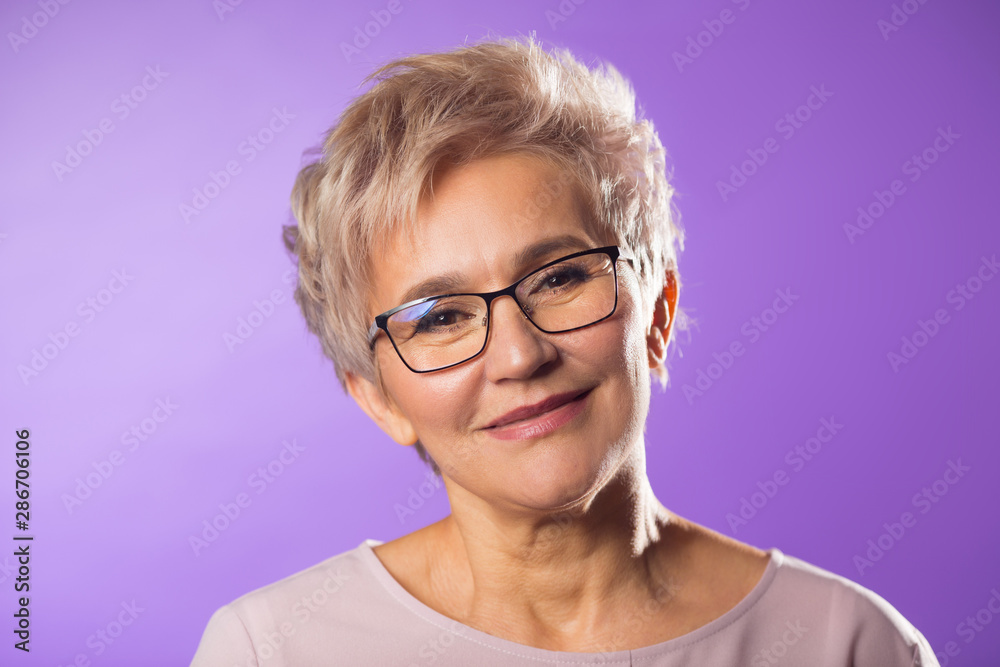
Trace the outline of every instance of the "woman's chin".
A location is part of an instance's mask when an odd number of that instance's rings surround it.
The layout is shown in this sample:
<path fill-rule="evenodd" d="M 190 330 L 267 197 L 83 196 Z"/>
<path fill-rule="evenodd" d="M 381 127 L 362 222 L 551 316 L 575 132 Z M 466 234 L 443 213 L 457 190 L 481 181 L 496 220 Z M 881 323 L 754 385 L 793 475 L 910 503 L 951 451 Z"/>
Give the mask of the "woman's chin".
<path fill-rule="evenodd" d="M 562 456 L 555 452 L 545 452 L 516 471 L 516 483 L 512 480 L 509 490 L 517 489 L 515 503 L 538 510 L 553 510 L 566 509 L 584 503 L 598 492 L 603 481 L 606 477 L 607 462 L 600 459 L 591 459 L 581 456 L 579 450 L 570 455 Z"/>

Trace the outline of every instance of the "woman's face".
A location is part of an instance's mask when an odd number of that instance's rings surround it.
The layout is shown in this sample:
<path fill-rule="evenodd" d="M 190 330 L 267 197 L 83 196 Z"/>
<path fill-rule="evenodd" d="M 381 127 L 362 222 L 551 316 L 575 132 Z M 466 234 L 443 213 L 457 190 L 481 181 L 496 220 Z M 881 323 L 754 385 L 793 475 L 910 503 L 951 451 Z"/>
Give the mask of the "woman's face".
<path fill-rule="evenodd" d="M 381 404 L 380 425 L 403 445 L 419 439 L 443 471 L 447 481 L 500 509 L 553 509 L 567 506 L 593 494 L 609 481 L 636 447 L 640 447 L 651 392 L 646 337 L 649 324 L 642 317 L 637 276 L 627 262 L 618 260 L 618 305 L 612 317 L 579 330 L 553 334 L 542 332 L 526 319 L 510 297 L 493 301 L 488 345 L 478 357 L 451 368 L 428 373 L 412 373 L 401 361 L 383 332 L 375 350 L 389 401 Z M 432 198 L 421 202 L 413 237 L 403 234 L 379 257 L 371 316 L 402 304 L 410 287 L 447 272 L 463 275 L 462 285 L 444 292 L 485 292 L 504 288 L 544 264 L 569 254 L 614 243 L 589 232 L 565 174 L 538 160 L 521 154 L 486 158 L 436 175 Z M 543 416 L 562 425 L 534 437 L 505 439 L 486 425 L 508 412 L 566 392 L 590 391 L 584 398 Z M 515 257 L 537 244 L 564 237 L 570 244 L 550 251 L 524 265 L 514 265 Z"/>

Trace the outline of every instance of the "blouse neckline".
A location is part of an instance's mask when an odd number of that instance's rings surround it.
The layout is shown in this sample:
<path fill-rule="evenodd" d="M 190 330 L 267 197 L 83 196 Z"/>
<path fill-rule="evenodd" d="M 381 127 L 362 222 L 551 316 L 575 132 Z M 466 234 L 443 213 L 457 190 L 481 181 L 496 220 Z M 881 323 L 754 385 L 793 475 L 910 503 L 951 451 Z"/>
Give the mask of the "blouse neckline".
<path fill-rule="evenodd" d="M 763 575 L 754 587 L 739 603 L 719 617 L 688 633 L 656 644 L 636 649 L 627 649 L 605 653 L 571 652 L 555 651 L 533 647 L 497 637 L 463 624 L 440 613 L 426 605 L 411 594 L 394 578 L 372 549 L 384 543 L 378 540 L 366 539 L 356 550 L 383 587 L 399 602 L 418 616 L 445 632 L 449 632 L 473 642 L 502 652 L 520 657 L 566 664 L 587 664 L 598 662 L 609 666 L 620 660 L 629 665 L 632 658 L 656 656 L 676 651 L 703 640 L 731 625 L 748 612 L 760 599 L 769 588 L 785 558 L 784 553 L 775 547 L 768 549 L 769 559 Z"/>

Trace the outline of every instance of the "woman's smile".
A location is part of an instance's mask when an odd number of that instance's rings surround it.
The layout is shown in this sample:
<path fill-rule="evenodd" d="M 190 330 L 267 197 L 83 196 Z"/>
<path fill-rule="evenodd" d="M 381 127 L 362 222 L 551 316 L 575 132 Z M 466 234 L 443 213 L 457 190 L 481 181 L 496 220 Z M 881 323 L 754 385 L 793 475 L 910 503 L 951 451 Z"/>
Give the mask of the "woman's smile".
<path fill-rule="evenodd" d="M 500 440 L 525 440 L 543 436 L 556 430 L 572 421 L 585 410 L 591 390 L 588 390 L 576 398 L 543 412 L 498 426 L 483 429 L 490 437 Z"/>

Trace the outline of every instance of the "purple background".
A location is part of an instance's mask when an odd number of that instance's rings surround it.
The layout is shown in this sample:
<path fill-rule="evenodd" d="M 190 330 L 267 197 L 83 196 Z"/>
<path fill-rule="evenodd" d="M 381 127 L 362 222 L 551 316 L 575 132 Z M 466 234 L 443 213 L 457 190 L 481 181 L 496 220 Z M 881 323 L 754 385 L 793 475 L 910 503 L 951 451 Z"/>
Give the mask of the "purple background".
<path fill-rule="evenodd" d="M 0 558 L 4 664 L 68 664 L 81 653 L 98 665 L 187 665 L 211 611 L 242 594 L 374 538 L 388 541 L 446 516 L 448 500 L 440 490 L 402 520 L 396 510 L 426 478 L 416 454 L 396 446 L 342 391 L 292 300 L 279 227 L 289 219 L 288 195 L 304 149 L 316 143 L 374 65 L 403 54 L 446 49 L 487 36 L 529 33 L 589 60 L 606 58 L 630 78 L 672 159 L 688 244 L 680 259 L 683 304 L 699 323 L 671 357 L 671 388 L 653 394 L 647 441 L 651 484 L 664 505 L 686 517 L 761 548 L 776 547 L 879 592 L 925 634 L 936 651 L 955 641 L 954 665 L 988 665 L 1000 655 L 1000 618 L 966 641 L 956 626 L 984 607 L 1000 584 L 1000 533 L 997 529 L 997 308 L 1000 280 L 988 281 L 960 310 L 953 291 L 1000 250 L 994 191 L 997 178 L 998 5 L 991 2 L 927 2 L 886 38 L 877 24 L 893 14 L 892 2 L 600 2 L 557 2 L 407 1 L 364 49 L 348 58 L 341 49 L 386 3 L 245 2 L 220 15 L 210 0 L 163 3 L 71 2 L 34 32 L 23 23 L 41 10 L 37 1 L 18 0 L 2 6 L 2 217 L 0 221 L 0 386 L 4 543 L 13 544 L 14 429 L 31 429 L 32 652 L 15 652 L 9 627 L 15 606 L 10 556 Z M 241 492 L 253 502 L 197 556 L 188 540 Z M 873 566 L 860 573 L 854 559 L 907 510 L 917 521 Z M 716 185 L 771 136 L 780 148 L 725 201 Z M 894 370 L 887 357 L 941 308 L 949 319 L 914 357 Z M 727 517 L 779 470 L 790 479 L 735 534 Z M 865 233 L 850 241 L 844 229 L 898 178 L 906 189 Z M 223 337 L 276 289 L 283 302 L 232 352 Z M 179 211 L 232 159 L 241 171 L 188 223 Z M 914 182 L 903 165 L 949 127 L 960 137 Z M 824 417 L 844 428 L 799 470 L 785 456 L 815 435 Z M 806 102 L 813 85 L 833 93 L 790 138 L 774 124 Z M 726 8 L 732 21 L 681 69 L 673 57 Z M 143 611 L 101 655 L 91 639 L 134 600 Z M 67 174 L 53 168 L 105 118 L 115 127 Z M 304 451 L 263 489 L 249 478 L 294 439 Z M 970 469 L 933 504 L 915 505 L 913 498 L 958 460 Z M 67 509 L 65 498 L 117 450 L 121 464 L 82 502 Z M 178 407 L 131 452 L 121 435 L 152 417 L 159 398 Z M 240 145 L 268 125 L 276 108 L 294 115 L 252 161 Z M 750 329 L 786 287 L 799 299 L 754 341 Z M 148 66 L 166 73 L 124 117 L 117 99 L 142 84 Z M 710 365 L 735 340 L 746 349 L 727 369 Z M 21 378 L 35 351 L 53 356 L 37 375 Z M 46 344 L 71 322 L 80 328 L 61 350 Z M 102 292 L 121 270 L 133 277 L 120 293 Z M 691 395 L 701 371 L 717 377 L 702 395 Z M 88 298 L 105 298 L 101 313 L 79 308 Z"/>

